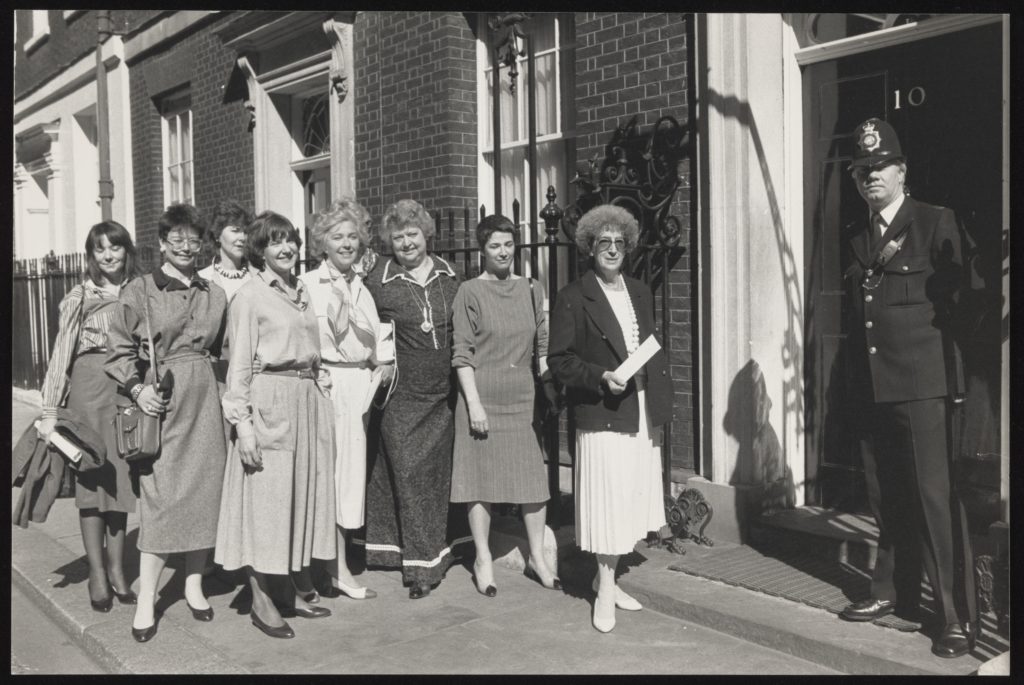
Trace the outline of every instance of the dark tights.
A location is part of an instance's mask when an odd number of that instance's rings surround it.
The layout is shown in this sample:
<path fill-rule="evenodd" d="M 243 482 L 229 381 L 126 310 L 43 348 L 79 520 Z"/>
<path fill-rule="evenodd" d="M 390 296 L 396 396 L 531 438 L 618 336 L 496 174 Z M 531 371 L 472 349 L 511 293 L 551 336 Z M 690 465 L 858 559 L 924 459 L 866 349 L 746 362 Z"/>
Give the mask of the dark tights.
<path fill-rule="evenodd" d="M 127 514 L 123 512 L 100 512 L 96 509 L 83 509 L 79 511 L 81 532 L 89 568 L 89 595 L 95 601 L 101 601 L 109 596 L 108 586 L 112 586 L 118 592 L 124 593 L 130 589 L 124 575 L 123 562 Z"/>

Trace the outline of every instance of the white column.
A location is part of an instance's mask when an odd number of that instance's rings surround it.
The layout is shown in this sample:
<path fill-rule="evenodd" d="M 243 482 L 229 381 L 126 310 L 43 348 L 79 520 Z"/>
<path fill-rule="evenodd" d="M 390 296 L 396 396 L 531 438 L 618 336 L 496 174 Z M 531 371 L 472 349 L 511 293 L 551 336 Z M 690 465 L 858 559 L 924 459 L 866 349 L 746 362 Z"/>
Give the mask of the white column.
<path fill-rule="evenodd" d="M 352 25 L 331 19 L 324 22 L 323 28 L 332 46 L 332 52 L 329 76 L 331 84 L 330 115 L 331 159 L 331 193 L 333 198 L 355 197 L 354 150 L 354 70 L 348 66 L 353 64 L 352 45 Z"/>
<path fill-rule="evenodd" d="M 702 360 L 709 365 L 702 409 L 706 452 L 710 452 L 710 480 L 718 484 L 756 485 L 787 468 L 795 486 L 795 504 L 802 504 L 804 475 L 803 406 L 803 338 L 804 310 L 801 139 L 802 123 L 800 74 L 791 56 L 797 42 L 779 14 L 709 14 L 707 18 L 707 67 L 704 93 L 707 111 L 708 204 L 704 209 L 709 234 L 703 264 L 710 277 L 702 300 L 704 327 Z"/>

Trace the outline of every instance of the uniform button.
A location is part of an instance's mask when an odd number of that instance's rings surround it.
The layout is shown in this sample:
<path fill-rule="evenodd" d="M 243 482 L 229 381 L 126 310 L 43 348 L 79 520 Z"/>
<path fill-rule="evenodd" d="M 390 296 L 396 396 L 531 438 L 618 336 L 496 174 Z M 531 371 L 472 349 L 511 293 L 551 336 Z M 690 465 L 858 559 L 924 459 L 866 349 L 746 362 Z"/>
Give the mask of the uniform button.
<path fill-rule="evenodd" d="M 864 301 L 866 302 L 870 302 L 873 300 L 873 296 L 869 294 L 867 294 L 866 296 L 865 294 Z"/>
<path fill-rule="evenodd" d="M 609 422 L 607 425 L 606 423 L 606 428 L 611 428 L 611 424 Z"/>
<path fill-rule="evenodd" d="M 907 265 L 903 265 L 902 268 L 903 271 L 907 271 L 909 270 L 909 266 Z"/>
<path fill-rule="evenodd" d="M 666 375 L 667 372 L 663 370 L 662 373 L 663 376 Z"/>
<path fill-rule="evenodd" d="M 873 328 L 873 322 L 871 321 L 867 321 L 865 322 L 865 326 L 868 330 L 869 329 Z"/>
<path fill-rule="evenodd" d="M 873 355 L 876 354 L 877 354 L 877 348 L 873 346 L 869 348 L 868 352 Z"/>

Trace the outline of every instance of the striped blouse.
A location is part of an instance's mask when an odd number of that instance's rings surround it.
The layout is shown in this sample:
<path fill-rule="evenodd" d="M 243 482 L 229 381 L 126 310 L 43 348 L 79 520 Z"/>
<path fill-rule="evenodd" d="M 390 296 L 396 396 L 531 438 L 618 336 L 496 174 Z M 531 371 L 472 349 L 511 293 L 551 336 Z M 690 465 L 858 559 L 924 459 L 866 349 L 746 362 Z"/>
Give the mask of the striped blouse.
<path fill-rule="evenodd" d="M 81 315 L 85 301 L 91 299 L 117 300 L 118 296 L 95 285 L 91 280 L 87 279 L 84 283 L 74 287 L 59 304 L 59 327 L 41 393 L 44 418 L 55 417 L 57 408 L 64 402 L 68 390 L 69 374 L 72 362 L 76 356 L 95 350 L 105 350 L 113 311 L 107 307 L 83 319 Z"/>

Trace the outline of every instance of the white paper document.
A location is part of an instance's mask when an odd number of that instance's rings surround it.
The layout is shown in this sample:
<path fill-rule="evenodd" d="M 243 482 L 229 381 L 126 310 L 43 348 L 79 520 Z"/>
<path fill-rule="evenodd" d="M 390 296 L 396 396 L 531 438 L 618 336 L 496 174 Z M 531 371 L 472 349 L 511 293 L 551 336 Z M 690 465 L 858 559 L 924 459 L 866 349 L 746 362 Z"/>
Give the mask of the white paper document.
<path fill-rule="evenodd" d="M 653 356 L 661 347 L 654 335 L 650 334 L 643 342 L 634 353 L 629 356 L 615 371 L 614 373 L 622 379 L 627 380 L 635 375 Z"/>
<path fill-rule="evenodd" d="M 56 430 L 54 430 L 50 438 L 51 444 L 71 461 L 77 463 L 81 460 L 82 456 L 81 450 L 69 440 Z M 40 421 L 36 421 L 34 425 L 38 432 Z"/>

